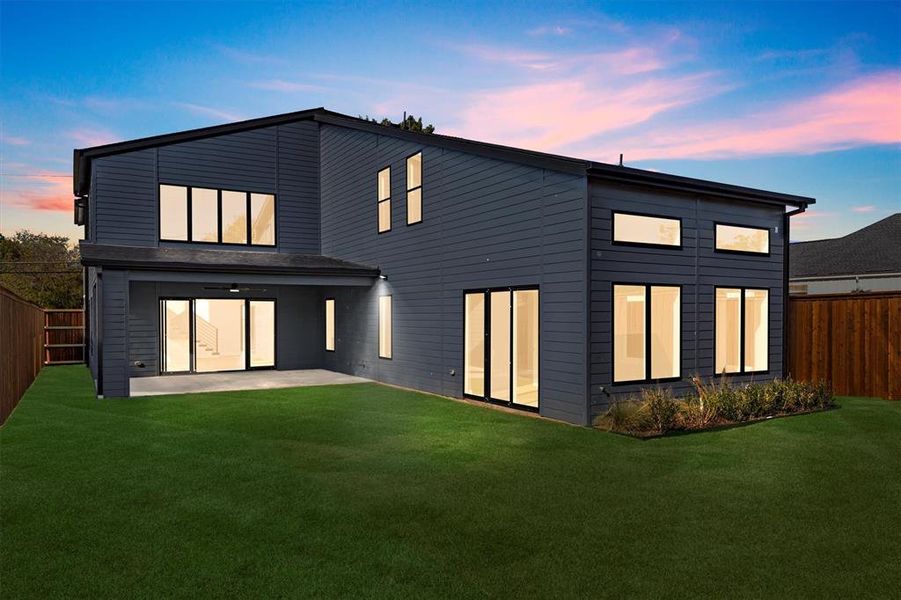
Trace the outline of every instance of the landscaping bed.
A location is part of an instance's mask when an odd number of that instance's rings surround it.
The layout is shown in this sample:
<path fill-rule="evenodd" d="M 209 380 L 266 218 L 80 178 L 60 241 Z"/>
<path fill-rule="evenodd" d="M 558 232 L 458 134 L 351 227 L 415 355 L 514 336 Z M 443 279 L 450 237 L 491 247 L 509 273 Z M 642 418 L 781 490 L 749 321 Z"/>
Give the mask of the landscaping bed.
<path fill-rule="evenodd" d="M 827 410 L 835 406 L 832 390 L 826 382 L 810 383 L 795 381 L 789 378 L 757 383 L 734 384 L 725 376 L 708 380 L 696 376 L 691 379 L 696 391 L 685 397 L 676 397 L 670 389 L 661 387 L 645 388 L 636 396 L 614 403 L 596 422 L 596 426 L 605 430 L 637 437 L 656 437 L 679 431 L 702 431 L 786 416 Z"/>

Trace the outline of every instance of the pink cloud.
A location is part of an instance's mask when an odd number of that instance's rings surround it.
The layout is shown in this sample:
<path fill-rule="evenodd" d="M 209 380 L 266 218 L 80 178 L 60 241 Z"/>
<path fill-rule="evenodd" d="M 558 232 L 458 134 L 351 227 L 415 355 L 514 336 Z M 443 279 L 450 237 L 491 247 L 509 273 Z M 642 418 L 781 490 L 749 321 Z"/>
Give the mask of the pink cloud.
<path fill-rule="evenodd" d="M 35 175 L 22 176 L 21 180 L 25 182 L 24 186 L 18 183 L 3 187 L 3 204 L 13 207 L 42 211 L 57 212 L 71 212 L 73 205 L 72 180 L 70 175 L 59 173 L 48 172 Z"/>
<path fill-rule="evenodd" d="M 110 131 L 101 129 L 80 128 L 82 129 L 71 130 L 66 133 L 67 137 L 75 141 L 81 147 L 90 147 L 108 144 L 119 140 L 120 138 Z"/>
<path fill-rule="evenodd" d="M 860 206 L 856 206 L 852 207 L 852 211 L 859 213 L 867 213 L 876 211 L 876 206 L 872 205 L 862 205 Z"/>
<path fill-rule="evenodd" d="M 501 90 L 474 94 L 463 111 L 461 124 L 451 134 L 549 151 L 561 151 L 574 144 L 611 131 L 645 122 L 665 111 L 694 102 L 721 91 L 723 87 L 715 82 L 715 73 L 700 73 L 695 75 L 646 78 L 611 78 L 588 75 L 561 78 L 543 83 L 528 84 Z"/>
<path fill-rule="evenodd" d="M 658 129 L 618 143 L 632 160 L 674 158 L 711 159 L 786 153 L 809 154 L 846 149 L 866 145 L 901 143 L 901 71 L 895 70 L 853 80 L 829 91 L 798 100 L 792 100 L 772 109 L 740 118 L 703 124 L 691 123 L 675 128 Z"/>

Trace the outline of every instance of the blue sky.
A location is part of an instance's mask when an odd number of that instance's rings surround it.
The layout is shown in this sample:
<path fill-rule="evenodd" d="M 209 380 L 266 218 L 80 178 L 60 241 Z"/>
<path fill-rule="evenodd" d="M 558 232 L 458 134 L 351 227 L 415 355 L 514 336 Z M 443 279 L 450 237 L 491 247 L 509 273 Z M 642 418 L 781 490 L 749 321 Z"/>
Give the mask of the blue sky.
<path fill-rule="evenodd" d="M 840 236 L 901 209 L 901 3 L 497 3 L 302 3 L 1 3 L 0 10 L 0 65 L 2 122 L 0 232 L 28 228 L 79 237 L 82 231 L 71 224 L 71 155 L 74 148 L 318 106 L 346 113 L 399 118 L 405 109 L 435 123 L 439 132 L 610 162 L 622 152 L 631 166 L 817 197 L 818 205 L 794 223 L 793 240 Z"/>

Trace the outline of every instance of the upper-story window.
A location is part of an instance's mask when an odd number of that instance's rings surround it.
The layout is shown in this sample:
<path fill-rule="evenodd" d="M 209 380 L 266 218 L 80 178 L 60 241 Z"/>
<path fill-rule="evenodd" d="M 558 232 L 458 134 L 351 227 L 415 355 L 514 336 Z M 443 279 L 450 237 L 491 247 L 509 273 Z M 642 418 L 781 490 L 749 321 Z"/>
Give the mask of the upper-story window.
<path fill-rule="evenodd" d="M 407 158 L 406 165 L 407 189 L 407 225 L 418 223 L 422 221 L 422 152 L 419 152 Z"/>
<path fill-rule="evenodd" d="M 391 171 L 389 166 L 378 172 L 377 182 L 378 192 L 377 200 L 378 204 L 378 233 L 390 231 L 391 227 Z"/>
<path fill-rule="evenodd" d="M 160 239 L 164 241 L 184 241 L 238 245 L 274 246 L 276 242 L 276 221 L 275 196 L 271 194 L 244 192 L 197 187 L 161 184 L 159 188 L 159 207 Z"/>
<path fill-rule="evenodd" d="M 681 220 L 677 218 L 670 218 L 619 212 L 613 212 L 613 242 L 617 243 L 656 246 L 681 247 Z"/>
<path fill-rule="evenodd" d="M 769 230 L 765 228 L 732 225 L 717 223 L 715 227 L 715 250 L 720 251 L 761 254 L 769 254 Z"/>

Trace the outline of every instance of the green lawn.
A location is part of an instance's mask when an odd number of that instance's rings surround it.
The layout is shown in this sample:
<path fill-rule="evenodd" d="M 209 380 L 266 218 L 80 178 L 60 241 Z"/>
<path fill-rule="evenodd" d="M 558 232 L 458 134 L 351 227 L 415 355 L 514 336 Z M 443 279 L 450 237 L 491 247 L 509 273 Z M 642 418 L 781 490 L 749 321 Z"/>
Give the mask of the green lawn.
<path fill-rule="evenodd" d="M 77 366 L 46 368 L 0 433 L 2 544 L 0 591 L 3 597 L 207 597 L 212 595 L 423 598 L 430 597 L 666 596 L 875 597 L 896 594 L 901 587 L 901 404 L 869 399 L 840 399 L 840 409 L 718 431 L 642 441 L 371 384 L 118 400 L 93 399 L 87 370 Z"/>

